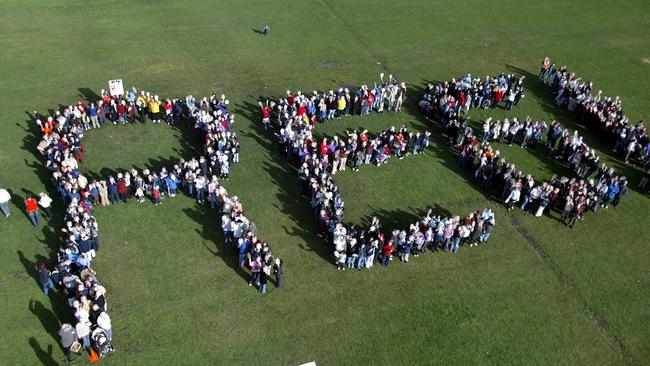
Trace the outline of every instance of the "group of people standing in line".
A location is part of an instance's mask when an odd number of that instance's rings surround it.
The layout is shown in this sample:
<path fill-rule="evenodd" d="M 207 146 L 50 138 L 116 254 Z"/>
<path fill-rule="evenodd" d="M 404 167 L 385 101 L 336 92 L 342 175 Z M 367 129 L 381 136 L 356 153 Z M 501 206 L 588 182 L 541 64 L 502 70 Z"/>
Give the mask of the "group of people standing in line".
<path fill-rule="evenodd" d="M 406 263 L 412 251 L 416 256 L 428 250 L 434 251 L 438 248 L 454 252 L 465 243 L 472 245 L 487 241 L 495 221 L 492 211 L 488 209 L 464 217 L 443 218 L 428 212 L 427 216 L 410 226 L 408 230 L 394 230 L 388 236 L 381 232 L 381 223 L 375 217 L 368 229 L 358 229 L 355 225 L 347 226 L 343 224 L 345 205 L 333 177 L 339 171 L 344 171 L 349 165 L 355 172 L 363 165 L 375 164 L 381 167 L 392 155 L 402 160 L 405 156 L 424 153 L 430 142 L 431 132 L 415 133 L 404 126 L 398 128 L 392 127 L 379 133 L 374 137 L 370 137 L 367 130 L 346 131 L 347 137 L 316 140 L 313 136 L 313 129 L 320 123 L 326 123 L 327 119 L 340 118 L 349 114 L 345 103 L 349 90 L 342 89 L 323 93 L 315 91 L 309 96 L 297 91 L 295 95 L 288 91 L 287 96 L 275 101 L 260 101 L 261 122 L 264 128 L 274 128 L 280 152 L 287 159 L 299 163 L 299 180 L 303 193 L 309 200 L 318 228 L 318 235 L 329 241 L 334 248 L 334 260 L 340 270 L 346 266 L 360 269 L 369 268 L 378 260 L 387 265 L 395 252 Z M 361 97 L 370 96 L 365 106 L 358 112 L 362 115 L 387 110 L 400 110 L 391 104 L 391 97 L 382 97 L 391 87 L 399 86 L 399 95 L 403 100 L 407 87 L 391 76 L 386 82 L 380 74 L 381 82 L 369 94 L 367 87 L 362 86 L 353 94 Z M 342 101 L 341 108 L 325 108 L 321 111 L 314 106 L 326 104 L 329 99 Z"/>
<path fill-rule="evenodd" d="M 382 231 L 382 226 L 380 221 L 377 217 L 373 217 L 369 228 L 359 230 L 354 224 L 347 226 L 334 220 L 327 222 L 321 222 L 321 225 L 333 226 L 324 232 L 324 237 L 333 245 L 335 262 L 338 270 L 353 269 L 359 270 L 372 268 L 376 262 L 388 266 L 393 259 L 397 258 L 404 263 L 408 263 L 411 256 L 416 257 L 424 253 L 441 251 L 456 253 L 461 246 L 474 247 L 487 242 L 496 223 L 495 216 L 490 208 L 485 208 L 471 213 L 463 218 L 459 216 L 447 217 L 433 214 L 432 210 L 428 210 L 425 216 L 409 225 L 408 229 L 394 229 L 386 234 Z"/>
<path fill-rule="evenodd" d="M 556 104 L 578 114 L 581 122 L 597 134 L 609 140 L 615 153 L 619 153 L 625 162 L 632 162 L 646 169 L 650 168 L 650 139 L 643 121 L 639 121 L 635 124 L 630 122 L 629 117 L 623 112 L 621 97 L 611 97 L 603 95 L 602 89 L 597 91 L 593 89 L 593 83 L 585 80 L 568 70 L 566 66 L 558 66 L 547 57 L 542 62 L 539 74 L 539 78 L 553 89 Z"/>
<path fill-rule="evenodd" d="M 374 111 L 381 113 L 385 111 L 391 111 L 400 112 L 406 96 L 406 85 L 390 75 L 388 80 L 384 80 L 383 72 L 380 76 L 380 82 L 371 87 L 364 85 L 352 91 L 348 88 L 342 88 L 325 92 L 313 91 L 312 96 L 308 97 L 299 91 L 294 95 L 290 90 L 286 91 L 286 96 L 273 105 L 260 102 L 262 118 L 262 126 L 266 129 L 271 127 L 271 113 L 278 118 L 285 120 L 299 118 L 301 123 L 314 125 L 318 123 L 323 124 L 330 120 L 337 119 L 347 116 L 354 115 L 365 116 Z M 300 102 L 295 111 L 289 109 L 285 106 L 294 105 L 299 98 Z M 296 116 L 291 115 L 294 111 Z"/>
<path fill-rule="evenodd" d="M 145 169 L 141 172 L 134 169 L 103 178 L 88 178 L 79 169 L 85 150 L 81 142 L 85 131 L 90 128 L 101 126 L 108 120 L 114 123 L 122 123 L 121 113 L 104 115 L 105 120 L 97 121 L 98 126 L 85 124 L 86 117 L 94 121 L 93 105 L 131 105 L 133 98 L 138 109 L 138 117 L 143 121 L 148 118 L 155 123 L 160 123 L 160 111 L 156 107 L 159 97 L 143 91 L 138 94 L 134 87 L 128 96 L 108 96 L 102 91 L 102 101 L 88 103 L 81 101 L 45 118 L 37 112 L 33 114 L 43 135 L 37 149 L 42 154 L 45 167 L 52 173 L 52 182 L 66 208 L 64 240 L 58 252 L 57 264 L 50 270 L 43 264 L 39 265 L 39 275 L 45 294 L 54 287 L 65 294 L 77 320 L 77 326 L 65 323 L 60 330 L 67 358 L 80 349 L 71 341 L 73 332 L 83 342 L 82 348 L 86 349 L 91 346 L 84 337 L 87 333 L 84 326 L 104 332 L 93 338 L 93 349 L 103 355 L 113 350 L 110 344 L 112 333 L 105 300 L 106 289 L 99 282 L 91 264 L 99 250 L 98 225 L 93 213 L 95 206 L 126 203 L 132 197 L 141 203 L 148 199 L 155 204 L 161 204 L 164 196 L 174 197 L 181 190 L 201 203 L 209 204 L 223 214 L 222 228 L 227 242 L 244 240 L 252 253 L 242 267 L 252 268 L 253 277 L 260 278 L 255 272 L 258 247 L 263 247 L 264 259 L 269 260 L 270 246 L 256 238 L 254 224 L 244 215 L 242 206 L 237 197 L 231 197 L 219 181 L 228 179 L 229 167 L 239 161 L 239 144 L 235 132 L 230 130 L 235 118 L 228 110 L 228 100 L 214 96 L 197 101 L 191 96 L 171 99 L 181 104 L 177 109 L 172 108 L 170 113 L 176 116 L 169 122 L 181 120 L 193 123 L 203 144 L 203 153 L 199 158 L 183 159 L 168 169 L 164 167 L 157 171 Z M 271 257 L 276 267 L 276 278 L 282 277 L 282 261 Z M 147 99 L 141 103 L 136 100 L 143 97 Z M 242 251 L 241 246 L 232 250 Z"/>
<path fill-rule="evenodd" d="M 628 179 L 616 175 L 613 168 L 599 162 L 599 158 L 593 149 L 584 143 L 583 139 L 576 131 L 572 132 L 564 128 L 556 121 L 551 121 L 550 126 L 544 121 L 533 121 L 529 116 L 521 121 L 516 118 L 493 122 L 490 117 L 483 123 L 482 136 L 478 136 L 468 122 L 459 113 L 460 108 L 454 104 L 464 90 L 481 81 L 477 79 L 470 82 L 466 79 L 459 81 L 454 80 L 437 86 L 429 85 L 419 104 L 425 116 L 430 119 L 439 118 L 446 133 L 451 147 L 458 149 L 460 166 L 469 171 L 478 185 L 485 189 L 496 189 L 495 194 L 511 209 L 517 206 L 538 216 L 542 216 L 545 210 L 560 209 L 562 213 L 561 221 L 572 228 L 577 220 L 582 220 L 588 210 L 595 211 L 599 208 L 618 204 L 628 191 Z M 501 158 L 499 151 L 493 148 L 492 142 L 518 143 L 522 148 L 534 148 L 545 139 L 546 146 L 550 147 L 555 158 L 573 168 L 576 173 L 576 178 L 559 177 L 555 175 L 545 182 L 536 182 L 532 176 L 525 174 L 512 164 Z M 512 89 L 513 81 L 518 84 L 521 79 L 510 77 L 507 88 Z"/>

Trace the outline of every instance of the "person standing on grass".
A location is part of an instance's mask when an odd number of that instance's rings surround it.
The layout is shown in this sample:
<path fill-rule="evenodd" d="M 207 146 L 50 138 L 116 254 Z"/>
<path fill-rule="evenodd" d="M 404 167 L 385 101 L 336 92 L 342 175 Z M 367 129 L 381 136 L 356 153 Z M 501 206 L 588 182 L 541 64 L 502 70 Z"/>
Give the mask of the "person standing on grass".
<path fill-rule="evenodd" d="M 152 189 L 152 198 L 155 206 L 156 205 L 160 205 L 162 204 L 161 199 L 161 194 L 160 189 L 158 185 L 154 185 L 154 186 Z"/>
<path fill-rule="evenodd" d="M 148 105 L 151 116 L 153 123 L 161 123 L 160 109 L 161 103 L 157 94 L 149 101 L 149 105 Z"/>
<path fill-rule="evenodd" d="M 265 294 L 267 289 L 268 276 L 266 272 L 267 271 L 262 270 L 261 272 L 260 270 L 259 281 L 259 290 L 260 294 Z"/>
<path fill-rule="evenodd" d="M 46 217 L 49 221 L 52 217 L 51 204 L 53 200 L 46 194 L 46 193 L 43 192 L 39 193 L 39 197 L 38 204 L 42 207 L 46 214 Z"/>
<path fill-rule="evenodd" d="M 126 180 L 123 177 L 122 173 L 118 173 L 118 177 L 117 184 L 116 184 L 119 197 L 122 203 L 126 203 L 128 198 L 128 188 L 126 184 Z"/>
<path fill-rule="evenodd" d="M 519 201 L 521 193 L 518 184 L 514 184 L 512 188 L 509 195 L 505 201 L 506 202 L 508 211 L 513 209 L 514 207 Z"/>
<path fill-rule="evenodd" d="M 59 329 L 58 334 L 60 337 L 62 346 L 64 350 L 66 357 L 68 361 L 72 361 L 72 353 L 71 346 L 78 340 L 77 334 L 75 329 L 70 323 L 65 323 L 61 325 L 60 331 Z"/>
<path fill-rule="evenodd" d="M 27 194 L 26 198 L 24 202 L 26 207 L 26 211 L 31 222 L 33 226 L 33 227 L 37 227 L 40 223 L 38 203 L 37 202 L 31 195 L 32 194 Z"/>
<path fill-rule="evenodd" d="M 263 37 L 264 36 L 268 35 L 269 31 L 270 31 L 270 27 L 268 25 L 264 25 L 262 32 Z"/>
<path fill-rule="evenodd" d="M 384 266 L 388 266 L 390 262 L 392 255 L 395 250 L 392 239 L 383 246 L 382 252 L 383 254 L 382 263 Z"/>
<path fill-rule="evenodd" d="M 7 190 L 3 188 L 0 188 L 0 209 L 6 217 L 9 217 L 10 213 L 9 208 L 9 203 L 11 199 L 11 196 Z"/>
<path fill-rule="evenodd" d="M 102 311 L 99 315 L 97 319 L 97 325 L 105 331 L 108 341 L 112 340 L 112 327 L 111 320 L 108 314 L 104 311 Z"/>
<path fill-rule="evenodd" d="M 275 276 L 275 287 L 277 288 L 281 288 L 282 286 L 283 269 L 284 265 L 283 261 L 279 258 L 275 258 L 273 267 L 273 271 Z"/>
<path fill-rule="evenodd" d="M 252 274 L 251 280 L 249 282 L 249 286 L 252 286 L 254 282 L 258 287 L 260 284 L 260 272 L 262 268 L 261 258 L 258 255 L 254 260 L 250 261 L 251 270 Z"/>
<path fill-rule="evenodd" d="M 239 268 L 244 269 L 245 264 L 249 254 L 250 248 L 250 242 L 248 239 L 240 238 L 239 237 L 237 245 L 238 249 L 238 264 Z"/>
<path fill-rule="evenodd" d="M 90 339 L 90 331 L 91 333 L 90 327 L 91 323 L 88 321 L 79 321 L 75 327 L 76 332 L 79 340 L 81 340 L 82 348 L 87 351 L 91 346 Z"/>
<path fill-rule="evenodd" d="M 40 284 L 42 285 L 43 291 L 46 296 L 48 295 L 50 289 L 54 289 L 54 286 L 50 276 L 51 275 L 50 271 L 46 268 L 45 264 L 41 263 L 38 267 L 37 272 Z"/>
<path fill-rule="evenodd" d="M 92 124 L 92 128 L 99 128 L 100 126 L 98 118 L 98 110 L 94 103 L 92 101 L 88 109 L 88 115 Z"/>
<path fill-rule="evenodd" d="M 108 178 L 107 191 L 109 195 L 111 203 L 116 204 L 119 202 L 119 198 L 118 187 L 117 183 L 113 177 L 109 176 Z"/>

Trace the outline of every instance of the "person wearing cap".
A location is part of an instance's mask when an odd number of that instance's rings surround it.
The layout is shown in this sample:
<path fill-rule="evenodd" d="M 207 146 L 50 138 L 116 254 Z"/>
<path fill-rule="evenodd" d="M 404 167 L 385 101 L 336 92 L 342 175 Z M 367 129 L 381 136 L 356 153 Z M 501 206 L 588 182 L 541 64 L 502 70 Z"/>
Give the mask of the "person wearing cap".
<path fill-rule="evenodd" d="M 10 194 L 6 189 L 2 188 L 0 188 L 0 209 L 3 213 L 5 217 L 9 217 L 10 213 L 9 207 L 9 203 L 11 199 L 11 195 Z"/>
<path fill-rule="evenodd" d="M 31 195 L 32 194 L 27 194 L 24 203 L 25 203 L 26 211 L 31 222 L 33 226 L 33 227 L 37 227 L 40 223 L 38 203 L 37 202 Z"/>
<path fill-rule="evenodd" d="M 45 264 L 41 263 L 38 267 L 37 272 L 39 280 L 40 283 L 43 289 L 44 294 L 47 296 L 49 292 L 50 289 L 54 289 L 54 286 L 50 276 L 51 275 L 50 271 L 46 268 Z"/>

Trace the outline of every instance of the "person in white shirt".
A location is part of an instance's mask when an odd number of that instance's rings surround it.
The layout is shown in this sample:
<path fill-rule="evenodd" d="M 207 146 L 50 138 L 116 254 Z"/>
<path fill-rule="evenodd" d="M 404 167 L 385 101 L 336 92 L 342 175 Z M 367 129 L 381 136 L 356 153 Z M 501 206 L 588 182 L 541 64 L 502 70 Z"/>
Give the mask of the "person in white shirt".
<path fill-rule="evenodd" d="M 90 342 L 90 323 L 86 321 L 80 321 L 76 324 L 75 328 L 77 333 L 78 338 L 80 339 L 82 343 L 83 349 L 89 349 L 91 345 Z"/>
<path fill-rule="evenodd" d="M 43 192 L 39 193 L 39 198 L 38 203 L 44 210 L 47 216 L 48 221 L 52 216 L 51 205 L 53 200 L 46 194 L 46 193 Z"/>
<path fill-rule="evenodd" d="M 109 341 L 112 340 L 112 331 L 111 320 L 109 316 L 106 312 L 101 312 L 97 319 L 97 325 L 104 330 Z"/>
<path fill-rule="evenodd" d="M 11 197 L 9 193 L 6 189 L 2 188 L 0 188 L 0 209 L 7 218 L 10 214 L 9 209 L 9 202 L 11 199 Z"/>

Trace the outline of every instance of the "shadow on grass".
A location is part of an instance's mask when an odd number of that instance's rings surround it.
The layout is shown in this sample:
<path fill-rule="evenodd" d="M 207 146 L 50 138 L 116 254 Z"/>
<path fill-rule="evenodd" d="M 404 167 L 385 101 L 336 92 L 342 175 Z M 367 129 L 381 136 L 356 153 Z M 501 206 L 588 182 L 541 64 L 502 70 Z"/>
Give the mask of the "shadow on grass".
<path fill-rule="evenodd" d="M 272 132 L 263 129 L 262 125 L 254 122 L 259 120 L 259 106 L 251 102 L 244 101 L 235 106 L 235 112 L 253 123 L 250 132 L 241 132 L 242 135 L 254 140 L 268 152 L 269 159 L 265 161 L 263 169 L 268 173 L 274 185 L 278 188 L 277 199 L 281 204 L 274 206 L 280 211 L 291 218 L 295 225 L 282 228 L 287 235 L 300 237 L 306 245 L 300 247 L 307 251 L 311 251 L 316 253 L 327 262 L 332 262 L 331 251 L 325 242 L 314 235 L 318 231 L 314 219 L 313 212 L 309 206 L 307 198 L 303 196 L 298 180 L 298 172 L 295 164 L 291 164 L 279 154 L 280 150 L 274 139 Z"/>
<path fill-rule="evenodd" d="M 195 207 L 183 209 L 184 213 L 202 228 L 195 231 L 205 240 L 201 243 L 206 250 L 212 255 L 221 259 L 223 263 L 233 270 L 237 274 L 246 281 L 250 280 L 250 275 L 243 269 L 239 268 L 238 263 L 238 255 L 233 247 L 228 247 L 224 242 L 224 237 L 221 228 L 221 222 L 218 210 L 214 209 L 208 204 L 197 204 Z M 208 245 L 206 241 L 210 242 L 214 245 Z"/>
<path fill-rule="evenodd" d="M 362 218 L 360 223 L 357 223 L 365 227 L 369 227 L 374 216 L 379 219 L 385 233 L 387 233 L 395 229 L 402 230 L 407 230 L 410 225 L 419 221 L 426 215 L 428 209 L 414 208 L 415 207 L 400 208 L 391 210 L 375 208 L 371 206 L 370 209 L 370 213 Z M 452 213 L 438 204 L 435 204 L 430 207 L 433 216 L 453 217 Z"/>
<path fill-rule="evenodd" d="M 29 338 L 29 343 L 31 347 L 34 351 L 36 356 L 39 360 L 42 365 L 50 366 L 51 365 L 58 365 L 58 362 L 54 359 L 53 354 L 53 347 L 50 343 L 47 347 L 47 350 L 44 350 L 34 336 Z"/>
<path fill-rule="evenodd" d="M 69 322 L 73 321 L 70 319 L 63 318 L 59 323 L 59 317 L 51 310 L 44 305 L 40 301 L 31 299 L 29 302 L 29 309 L 40 321 L 44 329 L 46 329 L 59 349 L 60 349 L 63 354 L 64 350 L 59 340 L 59 337 L 58 333 L 61 323 Z M 52 292 L 51 299 L 53 306 L 55 299 L 54 292 Z M 64 309 L 69 313 L 68 309 Z"/>

